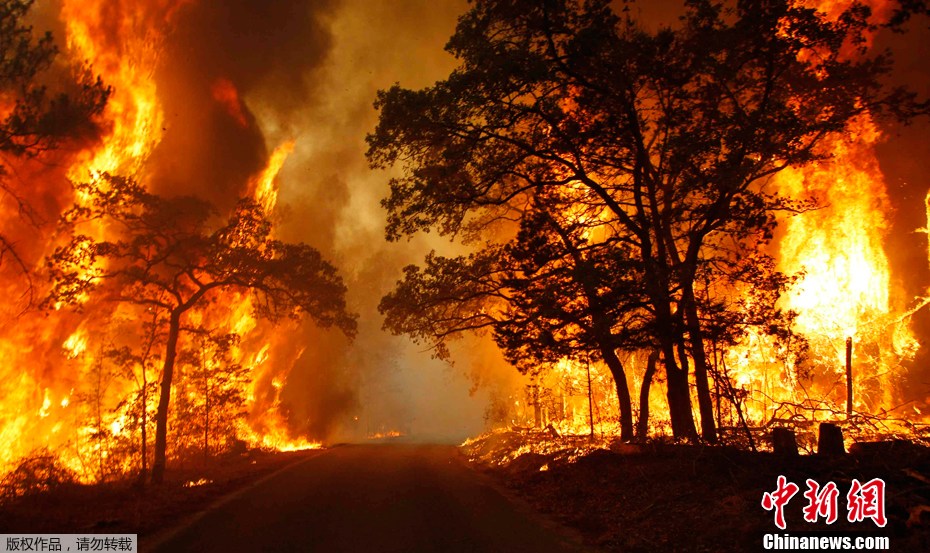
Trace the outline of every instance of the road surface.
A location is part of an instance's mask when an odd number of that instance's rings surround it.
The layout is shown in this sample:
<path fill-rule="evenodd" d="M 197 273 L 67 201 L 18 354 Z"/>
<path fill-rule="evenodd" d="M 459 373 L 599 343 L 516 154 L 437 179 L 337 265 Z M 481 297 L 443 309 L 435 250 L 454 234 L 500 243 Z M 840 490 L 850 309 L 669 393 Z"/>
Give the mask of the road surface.
<path fill-rule="evenodd" d="M 495 552 L 562 552 L 579 550 L 525 509 L 512 503 L 459 461 L 454 446 L 392 445 L 341 445 L 287 468 L 210 511 L 157 546 L 157 553 L 209 552 Z M 142 539 L 142 551 L 150 549 Z"/>

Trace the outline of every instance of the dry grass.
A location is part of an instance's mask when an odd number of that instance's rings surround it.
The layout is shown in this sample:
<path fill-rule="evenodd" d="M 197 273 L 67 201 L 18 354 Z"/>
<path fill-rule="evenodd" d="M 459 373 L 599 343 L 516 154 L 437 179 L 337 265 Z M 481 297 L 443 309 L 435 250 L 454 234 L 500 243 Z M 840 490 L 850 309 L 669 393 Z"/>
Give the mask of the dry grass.
<path fill-rule="evenodd" d="M 614 443 L 579 446 L 578 438 L 555 440 L 545 434 L 490 433 L 463 446 L 463 453 L 480 469 L 541 511 L 583 534 L 586 544 L 606 551 L 761 551 L 763 534 L 777 532 L 772 514 L 761 507 L 762 493 L 774 490 L 779 474 L 800 485 L 800 492 L 788 503 L 788 531 L 845 532 L 890 536 L 893 551 L 930 551 L 930 511 L 930 471 L 930 449 L 905 442 L 887 442 L 838 459 L 804 456 L 794 459 L 778 458 L 769 453 L 753 453 L 737 449 L 654 444 L 639 446 Z M 889 524 L 881 530 L 870 519 L 860 523 L 846 522 L 846 495 L 853 477 L 863 482 L 879 477 L 886 481 L 886 512 Z M 805 481 L 809 478 L 822 484 L 834 481 L 840 490 L 839 520 L 831 526 L 803 521 Z"/>

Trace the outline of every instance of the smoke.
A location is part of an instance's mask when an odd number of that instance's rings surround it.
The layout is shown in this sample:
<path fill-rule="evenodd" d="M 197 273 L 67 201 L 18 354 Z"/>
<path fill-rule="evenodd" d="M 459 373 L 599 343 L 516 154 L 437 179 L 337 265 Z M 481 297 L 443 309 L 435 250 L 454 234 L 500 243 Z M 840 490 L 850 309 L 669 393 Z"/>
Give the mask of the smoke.
<path fill-rule="evenodd" d="M 268 146 L 255 118 L 242 99 L 242 94 L 258 93 L 281 113 L 291 113 L 303 102 L 312 102 L 315 97 L 313 76 L 329 53 L 331 38 L 325 20 L 333 6 L 332 2 L 251 2 L 238 0 L 230 2 L 207 2 L 187 5 L 178 12 L 176 24 L 162 53 L 156 80 L 166 116 L 164 135 L 152 158 L 153 188 L 164 193 L 183 191 L 208 198 L 222 208 L 230 206 L 244 191 L 249 177 L 261 170 L 267 160 Z"/>
<path fill-rule="evenodd" d="M 914 302 L 913 298 L 926 297 L 930 292 L 930 260 L 928 256 L 928 235 L 924 229 L 928 227 L 926 199 L 930 185 L 926 160 L 930 158 L 930 144 L 926 139 L 930 131 L 930 117 L 917 118 L 911 125 L 887 124 L 883 129 L 885 140 L 877 146 L 876 151 L 892 205 L 891 224 L 886 244 L 895 285 L 901 291 L 898 298 L 901 308 L 910 307 Z M 888 84 L 892 86 L 906 86 L 923 98 L 930 98 L 930 71 L 926 63 L 924 46 L 930 39 L 930 32 L 925 19 L 912 22 L 906 35 L 884 31 L 876 37 L 875 50 L 888 49 L 894 57 L 895 65 Z M 922 347 L 905 372 L 902 401 L 926 402 L 930 387 L 930 310 L 925 307 L 913 316 L 911 326 Z"/>
<path fill-rule="evenodd" d="M 259 91 L 247 96 L 273 144 L 295 138 L 296 148 L 282 174 L 281 201 L 288 206 L 281 230 L 288 239 L 308 241 L 330 255 L 346 275 L 351 305 L 359 314 L 359 334 L 354 344 L 320 376 L 320 364 L 297 365 L 292 371 L 285 397 L 294 414 L 304 413 L 325 398 L 328 405 L 347 399 L 339 390 L 352 389 L 352 403 L 342 403 L 346 410 L 327 408 L 320 411 L 334 439 L 353 439 L 394 430 L 423 438 L 456 439 L 481 430 L 484 405 L 480 395 L 471 398 L 466 374 L 477 368 L 467 355 L 451 371 L 402 337 L 394 337 L 381 330 L 382 318 L 376 309 L 381 297 L 393 287 L 404 265 L 419 262 L 426 251 L 439 245 L 422 238 L 390 245 L 384 241 L 385 216 L 379 201 L 386 196 L 389 174 L 371 172 L 364 158 L 364 136 L 373 129 L 378 117 L 372 106 L 376 91 L 399 81 L 407 87 L 424 87 L 448 74 L 455 62 L 441 48 L 452 34 L 457 16 L 467 9 L 465 2 L 379 2 L 347 2 L 331 14 L 329 55 L 314 75 L 313 97 L 294 109 Z M 326 388 L 297 386 L 296 383 L 327 380 Z M 319 426 L 321 417 L 309 419 Z"/>
<path fill-rule="evenodd" d="M 374 433 L 393 431 L 451 439 L 479 431 L 483 425 L 484 393 L 469 393 L 472 378 L 497 383 L 493 374 L 514 371 L 502 363 L 472 362 L 468 355 L 452 370 L 403 339 L 382 331 L 377 304 L 399 277 L 403 266 L 417 262 L 435 244 L 422 239 L 391 245 L 384 240 L 385 216 L 378 202 L 387 192 L 388 174 L 370 172 L 364 157 L 366 133 L 373 129 L 378 117 L 372 106 L 376 91 L 398 81 L 409 87 L 424 87 L 448 74 L 455 63 L 442 49 L 453 31 L 457 17 L 467 9 L 466 2 L 392 1 L 238 1 L 187 3 L 176 11 L 155 76 L 165 115 L 163 134 L 146 167 L 151 189 L 165 195 L 196 194 L 227 210 L 248 189 L 248 181 L 265 167 L 271 150 L 289 140 L 295 147 L 279 174 L 278 237 L 313 245 L 338 266 L 348 285 L 350 308 L 359 314 L 359 333 L 353 344 L 334 331 L 320 330 L 309 322 L 274 339 L 271 359 L 281 364 L 274 372 L 287 376 L 280 397 L 293 431 L 316 439 L 333 440 L 358 439 Z M 258 386 L 269 398 L 272 394 L 270 378 Z M 485 357 L 494 345 L 486 344 L 475 350 Z"/>

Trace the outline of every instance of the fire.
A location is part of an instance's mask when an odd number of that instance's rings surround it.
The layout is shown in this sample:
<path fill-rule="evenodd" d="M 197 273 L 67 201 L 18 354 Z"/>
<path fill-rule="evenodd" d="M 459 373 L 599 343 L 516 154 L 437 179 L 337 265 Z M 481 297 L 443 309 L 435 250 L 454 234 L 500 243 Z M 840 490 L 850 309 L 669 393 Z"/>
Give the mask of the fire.
<path fill-rule="evenodd" d="M 889 355 L 903 355 L 914 343 L 906 327 L 888 320 L 894 313 L 891 301 L 892 288 L 889 262 L 884 250 L 884 240 L 888 227 L 886 214 L 890 211 L 885 185 L 873 149 L 880 135 L 872 122 L 864 117 L 857 125 L 855 132 L 832 144 L 833 160 L 826 166 L 816 166 L 800 171 L 791 171 L 779 176 L 780 190 L 797 197 L 805 193 L 820 196 L 824 206 L 822 210 L 798 215 L 785 222 L 786 235 L 781 242 L 781 270 L 790 273 L 804 271 L 804 280 L 786 297 L 786 305 L 800 313 L 798 324 L 803 333 L 820 337 L 838 347 L 847 336 L 859 341 L 880 339 L 882 333 L 898 334 L 891 349 L 880 354 L 885 366 L 894 367 Z M 886 386 L 884 391 L 889 394 L 894 387 Z M 844 361 L 836 355 L 837 364 Z"/>
<path fill-rule="evenodd" d="M 742 347 L 728 353 L 725 362 L 737 387 L 754 391 L 749 404 L 752 419 L 766 423 L 784 404 L 829 408 L 839 413 L 845 409 L 846 372 L 845 341 L 851 337 L 853 345 L 854 410 L 868 412 L 893 407 L 901 360 L 913 356 L 918 345 L 901 310 L 895 310 L 890 266 L 884 247 L 890 209 L 885 185 L 873 148 L 881 137 L 875 125 L 868 117 L 861 117 L 848 135 L 834 137 L 825 145 L 832 157 L 827 161 L 800 169 L 785 170 L 776 177 L 774 185 L 784 197 L 814 199 L 820 207 L 803 213 L 785 216 L 779 225 L 783 233 L 777 245 L 778 269 L 788 274 L 800 274 L 803 278 L 782 297 L 782 306 L 797 312 L 796 330 L 810 341 L 809 367 L 814 379 L 809 382 L 799 376 L 804 367 L 786 366 L 764 336 L 750 333 Z"/>
<path fill-rule="evenodd" d="M 64 343 L 62 347 L 66 350 L 68 358 L 73 359 L 84 353 L 87 348 L 87 337 L 79 330 L 71 335 Z"/>
<path fill-rule="evenodd" d="M 288 157 L 292 152 L 296 143 L 292 140 L 284 143 L 276 148 L 272 154 L 265 170 L 253 180 L 252 185 L 254 198 L 263 208 L 266 213 L 272 213 L 277 203 L 277 196 L 278 190 L 276 184 L 276 178 Z"/>
<path fill-rule="evenodd" d="M 242 102 L 237 89 L 230 79 L 220 78 L 213 83 L 211 90 L 214 99 L 225 108 L 228 114 L 242 127 L 248 127 L 248 121 L 243 110 Z"/>
<path fill-rule="evenodd" d="M 845 135 L 831 137 L 821 146 L 831 157 L 826 161 L 807 167 L 782 171 L 774 180 L 774 187 L 783 197 L 814 200 L 819 206 L 807 212 L 781 217 L 775 254 L 780 272 L 803 277 L 781 300 L 781 308 L 797 311 L 796 330 L 809 340 L 811 349 L 805 366 L 795 366 L 782 360 L 767 338 L 752 332 L 741 347 L 725 356 L 723 363 L 737 387 L 752 391 L 747 403 L 751 419 L 762 423 L 787 414 L 808 409 L 806 417 L 833 418 L 844 410 L 872 413 L 895 407 L 894 401 L 901 396 L 897 388 L 902 361 L 912 358 L 919 346 L 908 326 L 908 313 L 902 309 L 903 300 L 894 288 L 889 261 L 884 246 L 891 209 L 886 187 L 874 148 L 883 137 L 869 116 L 860 116 Z M 845 0 L 813 2 L 809 3 L 834 18 L 853 3 Z M 851 375 L 853 387 L 853 406 L 846 407 L 846 339 L 852 343 Z M 870 7 L 879 18 L 889 15 L 892 6 L 886 2 L 872 2 Z M 801 378 L 809 370 L 811 379 Z"/>
<path fill-rule="evenodd" d="M 190 480 L 184 483 L 182 487 L 188 488 L 197 487 L 213 483 L 213 481 L 209 479 L 205 478 L 201 478 L 197 480 Z"/>
<path fill-rule="evenodd" d="M 781 298 L 778 307 L 798 313 L 793 329 L 810 344 L 807 357 L 799 360 L 761 331 L 750 330 L 739 345 L 724 352 L 717 350 L 706 353 L 720 378 L 710 384 L 720 404 L 716 423 L 727 428 L 739 426 L 736 407 L 723 398 L 734 394 L 748 426 L 759 427 L 791 421 L 846 420 L 847 416 L 883 416 L 902 405 L 905 392 L 900 388 L 906 363 L 914 358 L 920 346 L 910 327 L 910 316 L 930 303 L 930 299 L 919 300 L 911 307 L 896 283 L 885 247 L 892 207 L 875 148 L 884 139 L 878 125 L 866 114 L 855 120 L 845 134 L 830 136 L 819 145 L 826 160 L 810 166 L 785 170 L 763 186 L 785 198 L 814 201 L 816 207 L 801 213 L 780 215 L 775 239 L 767 252 L 777 260 L 777 270 L 800 278 Z M 590 414 L 568 406 L 579 400 L 564 392 L 585 379 L 585 369 L 577 363 L 564 359 L 533 384 L 556 396 L 555 401 L 533 397 L 511 399 L 512 425 L 544 428 L 551 421 L 560 432 L 586 435 Z M 661 374 L 652 384 L 648 398 L 651 434 L 661 434 L 668 414 Z M 644 351 L 624 359 L 636 412 L 646 363 Z M 835 18 L 854 3 L 850 0 L 811 1 L 806 3 Z M 878 20 L 889 17 L 893 4 L 878 0 L 867 3 Z M 580 207 L 565 213 L 567 220 L 587 222 L 598 215 L 584 213 Z M 616 398 L 604 404 L 605 412 L 616 413 Z M 847 406 L 847 380 L 852 387 L 852 404 Z M 930 229 L 930 197 L 928 193 L 926 229 Z M 852 346 L 847 376 L 847 339 Z M 875 37 L 866 35 L 866 46 Z M 721 389 L 729 382 L 733 390 Z M 598 405 L 596 391 L 592 403 Z M 858 55 L 851 49 L 845 55 Z"/>
<path fill-rule="evenodd" d="M 66 44 L 73 58 L 90 61 L 94 72 L 100 73 L 106 83 L 113 87 L 113 93 L 108 103 L 105 119 L 111 129 L 99 148 L 84 153 L 85 159 L 73 166 L 68 176 L 77 181 L 87 179 L 89 174 L 108 172 L 124 174 L 136 174 L 162 135 L 164 116 L 153 74 L 158 62 L 158 53 L 164 42 L 166 27 L 177 10 L 184 4 L 184 0 L 160 2 L 154 6 L 137 6 L 121 9 L 101 0 L 67 0 L 62 3 L 61 16 L 67 27 Z"/>
<path fill-rule="evenodd" d="M 784 404 L 841 409 L 845 398 L 845 340 L 853 340 L 854 410 L 868 413 L 893 408 L 902 360 L 911 357 L 918 347 L 893 281 L 884 242 L 891 207 L 874 150 L 881 136 L 874 122 L 863 116 L 849 136 L 833 137 L 827 146 L 833 159 L 815 166 L 782 172 L 773 184 L 783 196 L 819 199 L 821 208 L 782 219 L 775 247 L 779 270 L 804 277 L 783 299 L 783 308 L 799 311 L 798 330 L 811 341 L 812 352 L 806 366 L 787 365 L 764 335 L 750 334 L 739 348 L 727 353 L 720 362 L 735 386 L 748 390 L 747 413 L 753 422 L 769 422 Z M 60 311 L 22 316 L 4 311 L 0 347 L 0 476 L 22 456 L 42 447 L 59 453 L 62 463 L 86 481 L 105 479 L 112 444 L 135 445 L 140 438 L 138 415 L 154 413 L 160 359 L 155 346 L 147 361 L 119 358 L 120 347 L 140 351 L 146 338 L 157 344 L 162 335 L 136 336 L 141 319 L 157 321 L 157 315 L 86 301 L 81 316 Z M 105 172 L 136 177 L 143 185 L 152 186 L 151 157 L 168 132 L 164 93 L 157 77 L 171 32 L 190 0 L 152 0 L 128 4 L 103 0 L 62 0 L 60 16 L 64 25 L 63 54 L 78 64 L 85 62 L 113 91 L 100 122 L 103 132 L 95 143 L 78 145 L 66 156 L 62 176 L 80 183 Z M 211 359 L 191 339 L 187 371 L 209 374 L 240 364 L 249 380 L 243 385 L 245 418 L 236 422 L 235 437 L 251 446 L 288 451 L 322 447 L 321 442 L 292 435 L 282 398 L 290 368 L 305 353 L 282 347 L 294 336 L 295 326 L 276 330 L 255 319 L 248 295 L 230 292 L 208 307 L 189 314 L 189 323 L 240 337 L 225 359 Z M 563 433 L 586 434 L 592 421 L 599 436 L 614 433 L 616 392 L 604 367 L 563 359 L 539 384 L 551 392 L 546 398 L 532 393 L 510 398 L 513 425 L 528 425 L 536 417 Z M 291 139 L 277 146 L 262 169 L 240 185 L 270 215 L 278 208 L 279 175 L 297 144 Z M 220 106 L 245 131 L 253 117 L 232 77 L 207 75 L 208 100 Z M 28 259 L 35 266 L 54 249 L 56 236 L 46 228 Z M 634 394 L 640 387 L 646 359 L 635 355 L 625 360 Z M 662 382 L 657 379 L 647 400 L 654 416 L 664 410 Z M 193 377 L 189 388 L 175 396 L 194 403 L 205 394 Z M 570 222 L 589 222 L 607 216 L 579 209 L 566 215 Z M 851 5 L 852 0 L 835 0 L 815 3 L 832 15 Z M 54 178 L 35 170 L 38 194 L 55 189 Z M 594 242 L 604 230 L 592 224 L 584 236 Z M 889 13 L 889 2 L 873 3 L 878 16 Z M 183 447 L 196 448 L 200 436 L 185 436 Z M 132 411 L 118 406 L 129 397 L 139 405 Z M 99 236 L 110 236 L 118 229 L 91 228 Z M 1 282 L 2 290 L 12 297 L 13 284 Z M 808 368 L 814 377 L 812 386 L 801 375 Z M 58 197 L 62 205 L 87 199 Z M 7 109 L 0 97 L 0 115 Z"/>
<path fill-rule="evenodd" d="M 111 452 L 119 445 L 136 452 L 140 438 L 139 412 L 146 408 L 147 423 L 151 425 L 158 394 L 149 390 L 142 405 L 143 381 L 150 387 L 159 380 L 160 352 L 157 332 L 150 337 L 155 342 L 144 365 L 141 361 L 119 356 L 120 348 L 128 348 L 135 354 L 145 350 L 142 321 L 152 321 L 157 313 L 102 302 L 94 303 L 86 298 L 80 316 L 57 309 L 50 314 L 2 312 L 4 327 L 0 334 L 0 437 L 0 477 L 21 458 L 40 448 L 48 448 L 83 481 L 102 480 L 115 471 L 133 469 Z M 189 0 L 155 0 L 130 4 L 100 0 L 62 0 L 60 16 L 65 32 L 57 38 L 65 57 L 100 78 L 113 91 L 98 123 L 103 131 L 95 142 L 73 147 L 49 169 L 21 171 L 39 181 L 34 187 L 39 202 L 42 194 L 68 181 L 85 182 L 104 173 L 131 177 L 150 187 L 152 155 L 167 133 L 164 92 L 158 77 L 168 38 Z M 235 427 L 236 438 L 254 447 L 290 450 L 321 447 L 319 443 L 291 435 L 278 398 L 295 356 L 279 354 L 275 349 L 288 339 L 253 317 L 251 300 L 246 294 L 230 293 L 213 304 L 190 315 L 190 321 L 219 333 L 233 333 L 240 338 L 225 361 L 201 359 L 184 370 L 217 371 L 224 364 L 248 367 L 245 410 L 250 416 Z M 266 167 L 240 185 L 271 215 L 277 206 L 277 176 L 296 143 L 288 140 L 270 154 Z M 241 127 L 248 127 L 250 114 L 232 79 L 216 78 L 208 92 Z M 56 247 L 54 224 L 43 230 L 35 251 L 29 251 L 28 263 L 38 265 Z M 115 238 L 120 231 L 91 223 L 81 230 L 98 238 Z M 88 198 L 62 191 L 61 210 L 73 202 L 86 205 Z M 199 399 L 204 392 L 193 388 L 174 396 Z M 195 447 L 197 437 L 185 435 L 177 447 Z M 2 281 L 3 291 L 16 290 L 16 281 Z M 148 429 L 149 455 L 155 430 Z M 48 215 L 52 224 L 61 212 Z M 6 108 L 0 97 L 0 113 Z M 196 343 L 186 344 L 194 352 Z M 5 202 L 0 213 L 7 215 Z"/>

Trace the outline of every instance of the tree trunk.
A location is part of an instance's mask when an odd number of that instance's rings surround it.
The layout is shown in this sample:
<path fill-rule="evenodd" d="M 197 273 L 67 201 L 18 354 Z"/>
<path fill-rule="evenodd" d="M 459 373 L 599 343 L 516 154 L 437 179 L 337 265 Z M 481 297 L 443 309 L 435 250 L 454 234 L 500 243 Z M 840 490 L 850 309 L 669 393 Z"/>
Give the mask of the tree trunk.
<path fill-rule="evenodd" d="M 673 436 L 678 439 L 696 440 L 697 433 L 693 418 L 689 384 L 686 370 L 679 367 L 675 360 L 674 347 L 669 340 L 663 340 L 663 361 L 665 365 L 667 378 L 667 395 Z"/>
<path fill-rule="evenodd" d="M 602 347 L 601 353 L 605 363 L 611 372 L 617 390 L 620 414 L 621 432 L 621 441 L 629 441 L 633 439 L 633 418 L 631 397 L 624 369 L 622 363 L 614 350 L 609 347 Z"/>
<path fill-rule="evenodd" d="M 589 413 L 589 418 L 590 438 L 593 439 L 595 435 L 595 425 L 593 407 L 593 399 L 590 369 L 590 362 L 586 362 L 587 386 L 587 390 Z"/>
<path fill-rule="evenodd" d="M 647 438 L 648 432 L 649 408 L 649 394 L 652 380 L 654 376 L 659 355 L 658 350 L 653 350 L 649 355 L 640 391 L 639 416 L 636 435 L 638 440 L 643 441 Z"/>
<path fill-rule="evenodd" d="M 173 374 L 177 352 L 177 345 L 180 332 L 180 326 L 181 310 L 176 309 L 171 312 L 169 320 L 169 330 L 166 347 L 162 378 L 160 386 L 160 394 L 156 417 L 156 430 L 154 454 L 152 469 L 152 482 L 159 485 L 163 482 L 166 463 L 167 425 L 168 411 L 169 407 Z"/>
<path fill-rule="evenodd" d="M 694 362 L 694 369 L 702 436 L 708 443 L 716 443 L 717 439 L 713 402 L 710 392 L 708 378 L 709 373 L 703 340 L 703 334 L 698 316 L 692 281 L 686 281 L 683 285 L 684 314 L 691 347 L 691 355 Z"/>
<path fill-rule="evenodd" d="M 201 343 L 201 366 L 203 378 L 204 410 L 203 450 L 205 461 L 209 460 L 210 455 L 209 444 L 210 402 L 210 394 L 208 374 L 206 359 L 206 347 L 203 341 Z"/>
<path fill-rule="evenodd" d="M 667 394 L 673 437 L 679 439 L 696 440 L 697 436 L 691 405 L 690 391 L 687 367 L 680 368 L 675 359 L 675 347 L 681 337 L 678 326 L 674 321 L 669 298 L 661 295 L 659 291 L 653 291 L 651 300 L 656 309 L 656 334 L 659 340 L 660 351 L 667 377 Z"/>
<path fill-rule="evenodd" d="M 534 410 L 534 429 L 542 429 L 542 410 L 539 398 L 539 384 L 533 384 L 531 390 L 532 388 L 532 394 Z"/>
<path fill-rule="evenodd" d="M 139 483 L 140 487 L 144 486 L 147 473 L 147 396 L 147 380 L 144 360 L 142 366 L 142 387 L 141 426 L 141 468 L 139 476 Z"/>

